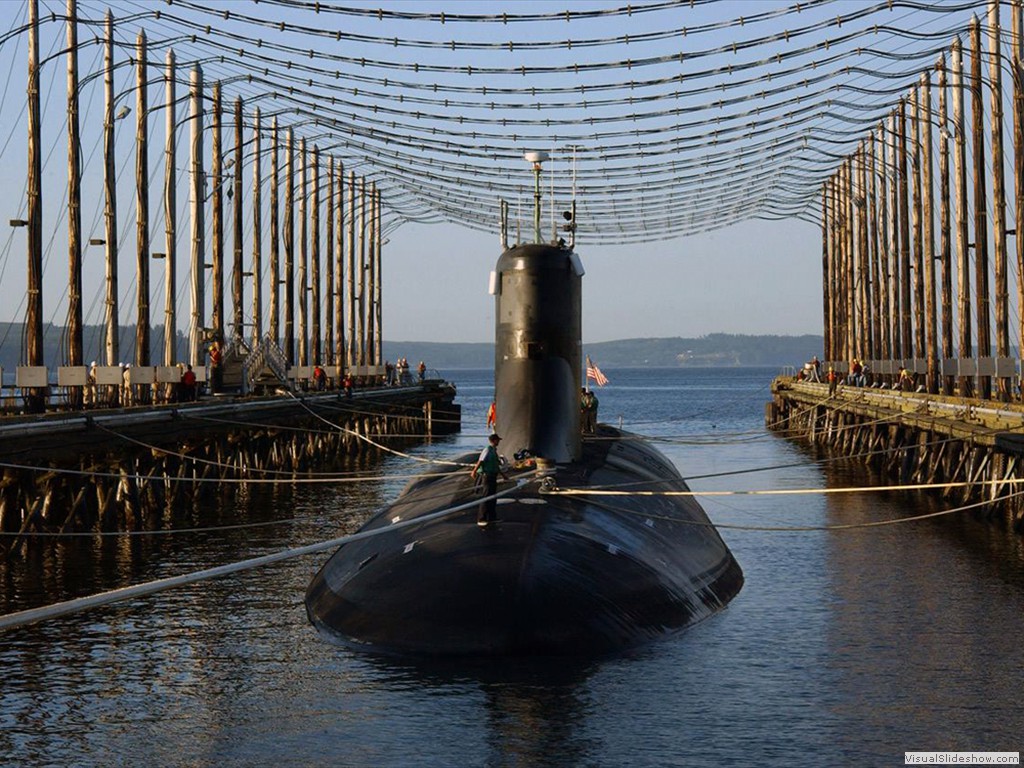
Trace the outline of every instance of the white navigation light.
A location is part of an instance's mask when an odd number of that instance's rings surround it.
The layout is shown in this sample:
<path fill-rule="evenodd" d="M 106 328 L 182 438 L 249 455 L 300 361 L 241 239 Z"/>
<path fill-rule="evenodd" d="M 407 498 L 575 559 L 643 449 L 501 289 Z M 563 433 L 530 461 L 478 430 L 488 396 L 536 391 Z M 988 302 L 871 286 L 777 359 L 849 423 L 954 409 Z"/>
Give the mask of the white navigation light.
<path fill-rule="evenodd" d="M 549 159 L 549 154 L 545 151 L 542 150 L 538 151 L 529 151 L 524 154 L 524 159 L 529 162 L 536 164 L 541 163 Z"/>

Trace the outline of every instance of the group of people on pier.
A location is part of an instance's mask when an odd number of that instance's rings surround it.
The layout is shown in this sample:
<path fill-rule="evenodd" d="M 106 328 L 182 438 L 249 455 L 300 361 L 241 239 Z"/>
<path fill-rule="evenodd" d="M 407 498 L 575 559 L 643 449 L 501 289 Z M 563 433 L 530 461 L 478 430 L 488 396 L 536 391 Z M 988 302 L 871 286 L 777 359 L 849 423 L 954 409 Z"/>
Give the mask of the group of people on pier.
<path fill-rule="evenodd" d="M 821 371 L 822 363 L 816 355 L 798 370 L 795 380 L 829 384 L 829 395 L 834 395 L 840 383 L 853 387 L 870 387 L 879 388 L 887 385 L 880 379 L 875 379 L 868 365 L 856 357 L 851 360 L 844 378 L 833 365 L 829 365 L 826 373 L 822 375 Z M 911 392 L 919 390 L 914 372 L 902 364 L 891 386 L 895 390 Z"/>
<path fill-rule="evenodd" d="M 405 386 L 413 384 L 409 363 L 406 357 L 400 357 L 394 365 L 388 360 L 385 364 L 385 375 L 384 382 L 386 386 Z M 426 364 L 421 360 L 416 368 L 419 383 L 424 383 L 426 372 Z"/>

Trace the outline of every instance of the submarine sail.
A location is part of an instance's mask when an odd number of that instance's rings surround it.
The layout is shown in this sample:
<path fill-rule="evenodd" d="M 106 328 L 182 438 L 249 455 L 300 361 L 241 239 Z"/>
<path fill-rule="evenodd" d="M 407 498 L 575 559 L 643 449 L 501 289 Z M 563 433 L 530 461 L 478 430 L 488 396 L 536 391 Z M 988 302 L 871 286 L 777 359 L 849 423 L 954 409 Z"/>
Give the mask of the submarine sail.
<path fill-rule="evenodd" d="M 470 473 L 476 455 L 458 457 L 464 467 L 415 481 L 389 506 L 370 519 L 361 530 L 374 534 L 342 545 L 311 580 L 305 599 L 309 620 L 328 638 L 382 652 L 424 655 L 519 655 L 602 654 L 630 648 L 680 630 L 724 607 L 739 591 L 744 580 L 740 567 L 696 500 L 688 495 L 587 496 L 588 489 L 625 488 L 634 491 L 688 491 L 686 483 L 668 459 L 640 437 L 600 423 L 593 433 L 582 434 L 580 419 L 582 264 L 571 244 L 517 244 L 500 255 L 491 283 L 496 305 L 495 400 L 502 455 L 515 458 L 498 490 L 496 524 L 477 526 L 476 487 Z"/>

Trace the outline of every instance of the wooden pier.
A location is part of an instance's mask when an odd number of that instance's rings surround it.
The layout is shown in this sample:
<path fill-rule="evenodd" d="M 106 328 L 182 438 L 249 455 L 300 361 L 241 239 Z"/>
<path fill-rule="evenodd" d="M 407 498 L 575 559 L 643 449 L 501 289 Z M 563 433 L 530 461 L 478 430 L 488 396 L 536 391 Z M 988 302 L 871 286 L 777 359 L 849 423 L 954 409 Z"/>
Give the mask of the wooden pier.
<path fill-rule="evenodd" d="M 983 513 L 991 519 L 1006 520 L 1018 533 L 1024 530 L 1024 402 L 1006 403 L 866 386 L 839 385 L 831 395 L 829 384 L 795 380 L 789 376 L 777 377 L 772 384 L 773 399 L 766 406 L 766 425 L 771 429 L 827 449 L 835 455 L 844 456 L 885 472 L 897 484 L 951 484 L 939 492 L 956 505 L 987 501 Z"/>
<path fill-rule="evenodd" d="M 249 482 L 291 482 L 313 471 L 341 467 L 350 459 L 383 452 L 382 446 L 407 445 L 426 436 L 450 434 L 460 429 L 460 408 L 453 402 L 454 386 L 440 379 L 410 386 L 358 389 L 350 393 L 300 393 L 249 398 L 215 397 L 200 402 L 4 419 L 0 424 L 0 530 L 11 533 L 138 530 L 164 526 L 165 518 L 187 515 L 212 494 Z M 5 545 L 7 553 L 16 552 L 26 539 L 20 537 Z"/>

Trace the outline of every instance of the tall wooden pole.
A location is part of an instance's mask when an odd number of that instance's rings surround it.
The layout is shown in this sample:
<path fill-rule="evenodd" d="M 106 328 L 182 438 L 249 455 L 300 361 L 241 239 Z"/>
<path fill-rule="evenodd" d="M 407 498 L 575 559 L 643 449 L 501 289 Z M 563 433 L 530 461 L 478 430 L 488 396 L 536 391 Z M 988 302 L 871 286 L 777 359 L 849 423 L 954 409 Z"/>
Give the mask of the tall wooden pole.
<path fill-rule="evenodd" d="M 1020 0 L 1015 0 L 1011 6 L 1014 125 L 1014 148 L 1015 212 L 1016 232 L 1015 236 L 1017 279 L 1018 344 L 1024 347 L 1024 11 Z M 1024 351 L 1019 351 L 1019 357 L 1024 358 Z"/>
<path fill-rule="evenodd" d="M 72 366 L 84 365 L 82 330 L 82 257 L 81 234 L 81 173 L 78 81 L 77 0 L 66 0 L 68 131 L 68 236 L 69 272 L 67 337 L 68 341 L 68 364 Z M 83 402 L 83 391 L 76 387 L 69 390 L 69 404 L 72 409 L 81 409 Z"/>
<path fill-rule="evenodd" d="M 27 194 L 28 235 L 26 333 L 25 361 L 28 366 L 44 366 L 42 272 L 42 210 L 40 101 L 39 86 L 39 50 L 38 31 L 39 21 L 37 0 L 30 0 L 29 8 L 28 75 L 28 159 Z M 42 412 L 45 408 L 45 396 L 43 390 L 32 388 L 26 400 L 27 407 L 30 412 Z"/>
<path fill-rule="evenodd" d="M 383 283 L 382 266 L 382 249 L 383 245 L 382 222 L 382 213 L 381 190 L 373 184 L 373 195 L 375 215 L 375 244 L 376 280 L 375 284 L 376 290 L 375 304 L 376 344 L 374 354 L 374 363 L 380 366 L 383 362 L 382 349 L 383 342 L 382 323 L 382 287 Z"/>
<path fill-rule="evenodd" d="M 284 351 L 288 366 L 295 366 L 294 320 L 294 221 L 295 179 L 294 130 L 289 126 L 286 138 L 285 200 L 284 243 L 285 265 L 284 324 Z"/>
<path fill-rule="evenodd" d="M 175 125 L 176 121 L 176 70 L 175 55 L 173 49 L 167 49 L 165 61 L 165 166 L 164 181 L 165 245 L 165 301 L 164 324 L 164 352 L 163 361 L 165 366 L 173 365 L 176 358 L 176 219 L 177 212 L 176 193 L 177 182 Z"/>
<path fill-rule="evenodd" d="M 337 253 L 335 283 L 335 340 L 334 357 L 336 365 L 344 367 L 346 363 L 345 347 L 344 296 L 344 230 L 345 226 L 344 205 L 344 167 L 340 161 L 337 168 L 336 197 L 335 205 L 337 209 L 336 228 L 336 249 Z"/>
<path fill-rule="evenodd" d="M 989 267 L 986 179 L 986 163 L 983 128 L 983 98 L 982 93 L 980 23 L 976 15 L 970 23 L 971 65 L 970 84 L 972 107 L 972 133 L 974 160 L 974 227 L 977 307 L 977 353 L 980 359 L 991 355 Z M 991 377 L 979 376 L 979 396 L 984 399 L 992 398 Z"/>
<path fill-rule="evenodd" d="M 963 358 L 972 358 L 972 313 L 969 265 L 968 221 L 969 215 L 967 194 L 966 161 L 966 123 L 965 119 L 962 48 L 959 38 L 954 38 L 951 48 L 951 84 L 953 107 L 953 123 L 955 130 L 954 152 L 955 196 L 956 208 L 954 218 L 956 228 L 958 316 L 959 331 L 958 338 L 958 357 Z M 961 376 L 958 380 L 959 395 L 967 397 L 973 395 L 973 377 Z"/>
<path fill-rule="evenodd" d="M 269 312 L 269 333 L 274 343 L 280 346 L 281 342 L 279 320 L 280 266 L 279 243 L 279 206 L 278 125 L 276 116 L 272 120 L 271 137 L 271 169 L 270 192 L 270 281 Z"/>
<path fill-rule="evenodd" d="M 843 325 L 842 316 L 843 295 L 841 291 L 843 262 L 843 242 L 844 210 L 841 206 L 842 194 L 842 166 L 836 170 L 828 181 L 830 190 L 829 199 L 831 203 L 831 219 L 834 223 L 830 233 L 831 239 L 828 292 L 828 308 L 831 319 L 831 353 L 829 359 L 836 361 L 843 359 L 845 351 L 843 344 Z"/>
<path fill-rule="evenodd" d="M 349 336 L 347 362 L 349 368 L 359 364 L 358 357 L 358 331 L 356 323 L 356 285 L 355 281 L 356 267 L 356 244 L 355 231 L 357 216 L 357 198 L 356 177 L 354 171 L 349 172 L 349 188 L 348 245 L 347 249 L 348 319 L 347 327 Z"/>
<path fill-rule="evenodd" d="M 320 281 L 321 277 L 320 260 L 320 158 L 318 146 L 314 145 L 312 149 L 311 198 L 311 246 L 310 281 L 311 303 L 310 350 L 310 363 L 318 366 L 321 362 L 320 350 L 321 346 L 321 330 Z"/>
<path fill-rule="evenodd" d="M 359 248 L 358 258 L 359 264 L 359 304 L 357 319 L 359 325 L 358 334 L 358 365 L 368 365 L 367 344 L 367 251 L 366 242 L 368 213 L 366 199 L 366 183 L 365 176 L 361 176 L 359 186 L 359 222 L 358 226 Z"/>
<path fill-rule="evenodd" d="M 900 306 L 902 290 L 901 285 L 900 234 L 902 230 L 901 211 L 899 200 L 898 168 L 897 159 L 898 129 L 897 119 L 898 111 L 894 109 L 889 118 L 889 140 L 887 148 L 888 167 L 890 172 L 889 195 L 889 209 L 892 219 L 890 230 L 890 264 L 891 274 L 889 316 L 891 324 L 892 359 L 903 360 L 901 323 L 902 313 Z"/>
<path fill-rule="evenodd" d="M 365 199 L 367 224 L 366 243 L 367 300 L 366 305 L 366 353 L 367 363 L 373 365 L 377 363 L 375 358 L 376 342 L 376 251 L 375 182 L 371 182 Z"/>
<path fill-rule="evenodd" d="M 885 164 L 887 147 L 887 136 L 884 119 L 879 126 L 877 153 L 878 187 L 880 226 L 879 276 L 880 290 L 880 301 L 878 317 L 878 324 L 880 328 L 880 358 L 891 362 L 893 356 L 891 338 L 892 315 L 890 293 L 891 269 L 889 225 L 888 214 L 888 185 L 889 174 Z"/>
<path fill-rule="evenodd" d="M 912 291 L 911 272 L 910 213 L 908 203 L 908 191 L 906 107 L 905 100 L 901 100 L 898 108 L 897 127 L 899 147 L 898 152 L 900 240 L 900 267 L 901 353 L 903 358 L 908 361 L 914 356 L 911 295 Z"/>
<path fill-rule="evenodd" d="M 137 38 L 136 165 L 136 180 L 137 202 L 136 207 L 137 229 L 136 245 L 137 257 L 137 315 L 135 365 L 146 366 L 150 365 L 150 309 L 149 305 L 150 279 L 149 189 L 148 152 L 148 96 L 147 79 L 148 75 L 147 44 L 145 33 L 140 31 Z M 149 394 L 147 390 L 141 393 L 145 401 Z"/>
<path fill-rule="evenodd" d="M 988 10 L 989 54 L 989 80 L 991 111 L 990 118 L 992 149 L 993 197 L 993 218 L 992 225 L 993 243 L 996 355 L 1004 358 L 1010 356 L 1006 226 L 1006 215 L 1003 140 L 1003 95 L 1001 83 L 1000 7 L 998 0 L 990 0 Z M 1009 400 L 1011 389 L 1011 379 L 1002 377 L 997 380 L 1000 400 Z"/>
<path fill-rule="evenodd" d="M 936 66 L 937 76 L 939 120 L 940 212 L 940 244 L 942 309 L 941 310 L 942 359 L 952 359 L 954 355 L 953 330 L 950 197 L 949 151 L 950 122 L 948 122 L 946 65 L 944 56 L 940 56 Z M 945 374 L 942 378 L 942 393 L 950 396 L 953 391 L 954 377 Z"/>
<path fill-rule="evenodd" d="M 299 241 L 299 257 L 298 274 L 299 292 L 298 296 L 299 306 L 298 358 L 300 367 L 309 365 L 308 342 L 308 276 L 307 272 L 308 250 L 308 233 L 307 188 L 309 159 L 307 154 L 305 138 L 301 138 L 299 142 L 299 152 L 301 173 L 300 178 L 299 207 L 300 232 Z"/>
<path fill-rule="evenodd" d="M 827 179 L 822 185 L 821 197 L 822 207 L 822 282 L 823 360 L 832 361 L 832 324 L 830 300 L 830 285 L 832 272 L 830 255 L 831 249 L 831 229 L 834 223 L 831 217 L 830 184 Z"/>
<path fill-rule="evenodd" d="M 232 297 L 232 338 L 237 341 L 244 339 L 243 280 L 244 265 L 243 258 L 243 149 L 243 103 L 241 97 L 236 97 L 234 105 L 234 130 L 235 144 L 233 172 L 232 216 L 233 222 Z"/>
<path fill-rule="evenodd" d="M 869 241 L 870 288 L 869 295 L 869 313 L 871 334 L 867 341 L 869 348 L 866 356 L 874 360 L 881 358 L 881 328 L 884 316 L 881 311 L 881 274 L 880 231 L 876 161 L 877 136 L 873 130 L 867 140 L 867 160 L 868 158 L 866 193 L 870 201 L 868 205 Z"/>
<path fill-rule="evenodd" d="M 871 335 L 869 298 L 870 290 L 868 202 L 866 148 L 863 142 L 855 156 L 857 172 L 856 184 L 857 192 L 858 232 L 857 263 L 857 319 L 854 346 L 854 355 L 859 359 L 863 359 L 868 351 Z"/>
<path fill-rule="evenodd" d="M 262 218 L 261 173 L 262 156 L 261 149 L 261 119 L 260 110 L 257 106 L 254 111 L 253 126 L 253 237 L 252 266 L 253 280 L 252 286 L 253 306 L 253 330 L 252 335 L 253 345 L 258 344 L 263 334 L 262 299 Z"/>
<path fill-rule="evenodd" d="M 925 295 L 922 198 L 922 150 L 921 133 L 922 111 L 921 107 L 922 97 L 920 88 L 914 88 L 912 92 L 913 153 L 912 168 L 912 212 L 913 246 L 912 252 L 914 284 L 914 348 L 916 357 L 927 359 L 927 346 L 925 330 Z"/>
<path fill-rule="evenodd" d="M 934 232 L 933 157 L 931 100 L 931 82 L 929 73 L 923 73 L 921 77 L 919 104 L 921 109 L 922 165 L 922 208 L 923 226 L 922 231 L 923 243 L 925 306 L 925 344 L 927 364 L 927 377 L 926 390 L 931 393 L 938 393 L 938 375 L 939 369 L 937 319 L 935 300 L 936 290 L 934 248 Z"/>
<path fill-rule="evenodd" d="M 330 365 L 333 361 L 334 346 L 333 337 L 334 299 L 334 188 L 335 180 L 334 157 L 328 157 L 326 188 L 326 224 L 325 228 L 326 260 L 324 271 L 325 284 L 324 299 L 324 331 L 323 360 L 325 365 Z"/>
<path fill-rule="evenodd" d="M 213 238 L 212 249 L 212 328 L 215 338 L 219 340 L 224 340 L 223 276 L 224 244 L 223 219 L 223 164 L 221 130 L 222 111 L 221 94 L 221 85 L 219 81 L 214 83 L 212 97 L 212 178 L 213 182 L 212 195 L 212 234 Z"/>
<path fill-rule="evenodd" d="M 104 130 L 104 180 L 105 202 L 104 216 L 105 232 L 105 282 L 106 286 L 105 309 L 105 342 L 106 364 L 112 366 L 119 363 L 118 254 L 117 208 L 114 127 L 113 46 L 113 17 L 108 9 L 105 22 L 104 77 L 105 109 Z M 30 7 L 35 5 L 35 0 Z"/>
<path fill-rule="evenodd" d="M 190 212 L 191 238 L 190 269 L 190 293 L 189 362 L 194 366 L 200 366 L 204 360 L 202 330 L 205 324 L 205 199 L 204 143 L 203 74 L 200 66 L 195 64 L 191 73 L 190 80 Z"/>

